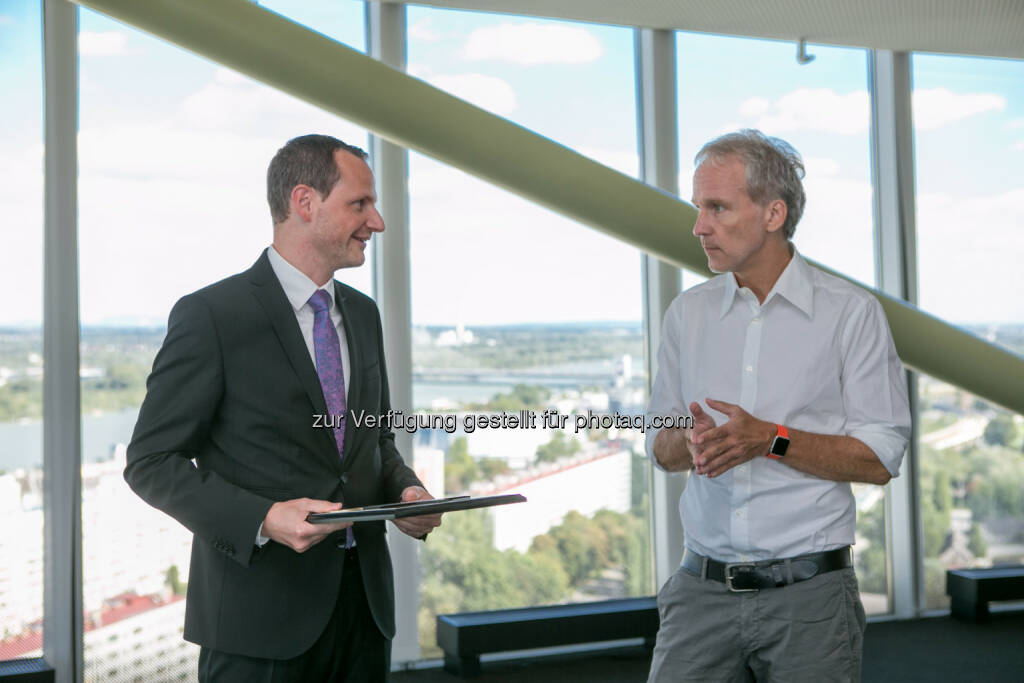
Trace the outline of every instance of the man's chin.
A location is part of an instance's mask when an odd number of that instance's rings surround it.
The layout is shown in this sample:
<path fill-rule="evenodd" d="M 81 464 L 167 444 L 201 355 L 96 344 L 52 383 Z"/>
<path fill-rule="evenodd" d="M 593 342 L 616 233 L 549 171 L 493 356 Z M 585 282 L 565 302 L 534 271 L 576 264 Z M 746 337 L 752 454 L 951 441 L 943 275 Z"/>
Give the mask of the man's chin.
<path fill-rule="evenodd" d="M 343 264 L 338 268 L 353 268 L 361 266 L 366 262 L 366 255 L 362 249 L 356 250 L 354 249 L 347 252 L 341 260 Z"/>
<path fill-rule="evenodd" d="M 718 274 L 729 272 L 729 269 L 716 259 L 714 259 L 709 256 L 708 259 L 708 266 L 709 270 L 713 273 Z"/>

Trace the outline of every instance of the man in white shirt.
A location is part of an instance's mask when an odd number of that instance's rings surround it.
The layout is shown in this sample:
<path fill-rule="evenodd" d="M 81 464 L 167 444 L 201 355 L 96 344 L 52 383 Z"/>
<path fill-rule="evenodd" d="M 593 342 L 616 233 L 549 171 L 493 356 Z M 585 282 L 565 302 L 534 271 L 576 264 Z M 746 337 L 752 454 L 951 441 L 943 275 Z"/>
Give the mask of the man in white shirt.
<path fill-rule="evenodd" d="M 686 546 L 682 565 L 659 592 L 660 626 L 649 681 L 859 681 L 864 618 L 851 557 L 856 519 L 850 481 L 883 485 L 897 474 L 911 429 L 905 376 L 879 302 L 867 292 L 807 265 L 790 241 L 805 204 L 802 159 L 788 143 L 747 129 L 708 142 L 695 157 L 693 201 L 699 212 L 694 231 L 706 252 L 710 270 L 722 274 L 679 295 L 666 312 L 649 415 L 693 416 L 692 427 L 648 432 L 647 447 L 657 466 L 668 471 L 693 470 L 679 504 Z"/>

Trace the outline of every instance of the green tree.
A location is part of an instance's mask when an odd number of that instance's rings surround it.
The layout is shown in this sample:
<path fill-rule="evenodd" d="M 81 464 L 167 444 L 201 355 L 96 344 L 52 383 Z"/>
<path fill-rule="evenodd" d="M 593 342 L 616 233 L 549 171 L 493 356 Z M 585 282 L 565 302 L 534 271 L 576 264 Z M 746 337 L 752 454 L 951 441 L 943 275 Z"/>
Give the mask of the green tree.
<path fill-rule="evenodd" d="M 885 543 L 884 508 L 880 503 L 859 515 L 858 530 L 864 537 L 865 547 L 857 546 L 855 557 L 861 589 L 865 592 L 880 593 L 885 593 L 887 588 L 887 575 Z"/>
<path fill-rule="evenodd" d="M 496 394 L 487 402 L 483 404 L 471 404 L 470 408 L 474 410 L 496 412 L 517 412 L 523 410 L 541 410 L 552 393 L 547 388 L 537 385 L 515 384 L 510 392 Z"/>
<path fill-rule="evenodd" d="M 476 461 L 470 455 L 468 451 L 468 443 L 466 437 L 458 437 L 451 444 L 445 454 L 445 492 L 454 493 L 465 491 L 472 482 L 478 480 L 480 476 L 480 471 Z"/>
<path fill-rule="evenodd" d="M 983 436 L 986 443 L 996 446 L 1005 446 L 1010 447 L 1015 446 L 1020 438 L 1020 428 L 1009 414 L 1004 413 L 1000 413 L 988 423 L 984 431 Z"/>
<path fill-rule="evenodd" d="M 578 453 L 581 448 L 579 442 L 566 436 L 565 431 L 557 430 L 553 432 L 551 440 L 549 442 L 538 447 L 536 453 L 536 458 L 538 462 L 553 462 L 563 457 Z"/>
<path fill-rule="evenodd" d="M 576 587 L 583 581 L 595 575 L 598 570 L 608 566 L 611 550 L 607 533 L 601 525 L 576 511 L 570 511 L 559 525 L 550 529 L 547 533 L 555 542 L 563 567 L 569 578 L 570 585 Z"/>
<path fill-rule="evenodd" d="M 180 581 L 179 570 L 176 564 L 172 564 L 165 572 L 165 580 L 164 585 L 168 586 L 174 595 L 180 596 L 185 594 L 187 585 Z"/>
<path fill-rule="evenodd" d="M 507 462 L 499 458 L 483 457 L 476 462 L 480 472 L 480 479 L 488 481 L 499 475 L 507 473 L 510 469 Z"/>
<path fill-rule="evenodd" d="M 983 558 L 987 556 L 988 551 L 988 547 L 981 531 L 980 526 L 976 523 L 972 523 L 969 533 L 968 548 L 973 555 L 977 558 Z"/>
<path fill-rule="evenodd" d="M 499 551 L 493 547 L 493 532 L 490 517 L 486 510 L 474 510 L 446 516 L 441 527 L 434 531 L 421 553 L 425 578 L 421 591 L 421 608 L 419 619 L 422 647 L 427 654 L 436 653 L 436 622 L 433 615 L 458 612 L 496 609 L 557 602 L 568 597 L 568 578 L 556 555 L 546 552 L 521 553 L 515 550 Z"/>

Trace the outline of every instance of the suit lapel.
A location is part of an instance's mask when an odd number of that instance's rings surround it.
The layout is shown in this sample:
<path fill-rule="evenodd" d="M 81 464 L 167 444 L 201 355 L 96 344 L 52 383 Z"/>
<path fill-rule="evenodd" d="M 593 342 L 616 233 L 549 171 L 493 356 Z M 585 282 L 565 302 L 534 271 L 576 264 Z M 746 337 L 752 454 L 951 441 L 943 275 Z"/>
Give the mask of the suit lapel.
<path fill-rule="evenodd" d="M 295 313 L 270 265 L 265 251 L 250 270 L 253 293 L 266 314 L 292 367 L 305 391 L 316 414 L 326 415 L 328 411 L 316 370 L 303 337 L 296 320 Z M 329 429 L 317 429 L 325 446 L 329 445 L 333 463 L 338 463 L 337 450 Z"/>

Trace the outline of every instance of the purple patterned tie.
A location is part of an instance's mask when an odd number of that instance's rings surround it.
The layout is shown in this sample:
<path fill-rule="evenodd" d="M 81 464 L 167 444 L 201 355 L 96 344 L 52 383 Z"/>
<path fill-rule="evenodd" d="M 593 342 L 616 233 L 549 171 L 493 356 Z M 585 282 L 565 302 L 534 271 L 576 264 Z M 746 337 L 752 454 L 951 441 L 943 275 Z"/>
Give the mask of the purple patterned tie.
<path fill-rule="evenodd" d="M 336 328 L 329 314 L 330 300 L 329 293 L 319 288 L 311 297 L 308 302 L 314 312 L 313 342 L 317 371 L 329 414 L 333 416 L 334 434 L 339 455 L 343 449 L 346 420 L 346 394 L 339 339 Z M 354 545 L 353 530 L 349 526 L 343 546 L 348 549 Z"/>
<path fill-rule="evenodd" d="M 343 448 L 345 431 L 346 395 L 339 339 L 336 328 L 329 314 L 330 298 L 326 290 L 318 289 L 311 297 L 308 302 L 314 311 L 313 340 L 315 360 L 321 386 L 329 414 L 333 416 L 334 434 L 339 455 Z"/>

